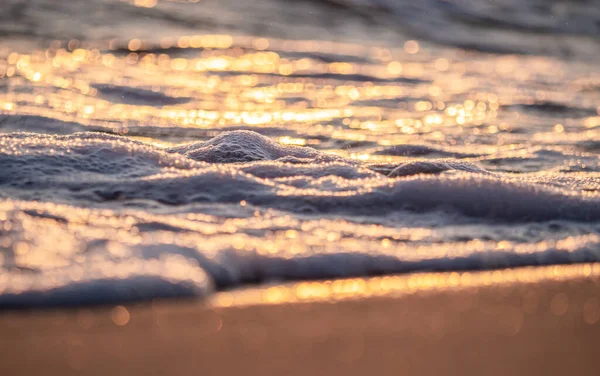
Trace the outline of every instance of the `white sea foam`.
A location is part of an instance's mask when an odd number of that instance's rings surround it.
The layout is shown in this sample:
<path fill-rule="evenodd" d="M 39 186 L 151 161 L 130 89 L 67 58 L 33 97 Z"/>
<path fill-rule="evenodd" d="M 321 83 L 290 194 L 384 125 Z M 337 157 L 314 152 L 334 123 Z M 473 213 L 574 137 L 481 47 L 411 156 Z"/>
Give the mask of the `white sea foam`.
<path fill-rule="evenodd" d="M 252 131 L 225 132 L 212 140 L 165 149 L 125 138 L 94 133 L 57 136 L 16 133 L 0 136 L 0 193 L 10 199 L 0 204 L 0 215 L 4 221 L 0 305 L 6 307 L 94 303 L 166 296 L 201 296 L 211 292 L 211 286 L 223 287 L 259 281 L 357 276 L 424 270 L 474 269 L 600 260 L 600 238 L 585 233 L 586 222 L 600 220 L 600 197 L 569 189 L 568 182 L 551 180 L 529 181 L 487 172 L 476 164 L 445 160 L 402 163 L 388 176 L 373 171 L 368 165 L 318 152 L 314 149 L 280 145 Z M 514 223 L 539 233 L 562 227 L 573 220 L 579 236 L 527 244 L 505 239 L 496 231 L 514 231 Z M 474 217 L 496 226 L 477 230 L 491 239 L 452 241 L 452 232 L 434 231 L 445 223 L 470 223 Z M 434 213 L 434 228 L 415 226 L 409 219 Z M 222 215 L 225 206 L 233 216 Z"/>
<path fill-rule="evenodd" d="M 584 193 L 573 193 L 566 184 L 552 179 L 528 180 L 491 173 L 476 164 L 452 160 L 432 160 L 401 163 L 386 176 L 381 176 L 352 161 L 322 153 L 310 148 L 280 145 L 257 133 L 248 131 L 223 132 L 213 140 L 164 149 L 121 137 L 89 133 L 78 133 L 66 136 L 56 136 L 29 134 L 9 134 L 0 136 L 0 163 L 4 166 L 0 179 L 4 194 L 17 199 L 44 199 L 56 202 L 95 202 L 100 205 L 131 200 L 150 200 L 170 204 L 185 204 L 201 202 L 237 203 L 243 200 L 260 207 L 294 211 L 298 210 L 324 214 L 335 213 L 360 216 L 381 215 L 399 210 L 428 211 L 439 209 L 456 212 L 466 216 L 497 220 L 528 221 L 557 219 L 600 220 L 600 198 Z M 233 162 L 246 162 L 272 160 L 270 164 L 229 164 Z M 289 163 L 289 157 L 299 158 L 305 163 Z M 598 185 L 591 185 L 590 190 L 599 190 Z M 447 170 L 454 174 L 439 175 Z"/>

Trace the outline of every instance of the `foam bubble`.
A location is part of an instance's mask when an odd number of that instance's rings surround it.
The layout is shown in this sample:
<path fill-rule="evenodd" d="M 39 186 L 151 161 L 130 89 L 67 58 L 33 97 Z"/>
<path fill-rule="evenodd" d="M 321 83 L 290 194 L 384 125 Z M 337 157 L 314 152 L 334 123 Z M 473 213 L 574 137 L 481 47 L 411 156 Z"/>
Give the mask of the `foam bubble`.
<path fill-rule="evenodd" d="M 267 160 L 274 160 L 282 158 L 308 159 L 312 161 L 322 162 L 339 160 L 340 158 L 333 155 L 328 155 L 306 147 L 291 146 L 289 145 L 285 146 L 255 132 L 238 130 L 238 131 L 224 132 L 206 142 L 193 143 L 179 146 L 168 149 L 169 152 L 182 154 L 194 160 L 215 163 L 226 163 L 245 162 Z"/>

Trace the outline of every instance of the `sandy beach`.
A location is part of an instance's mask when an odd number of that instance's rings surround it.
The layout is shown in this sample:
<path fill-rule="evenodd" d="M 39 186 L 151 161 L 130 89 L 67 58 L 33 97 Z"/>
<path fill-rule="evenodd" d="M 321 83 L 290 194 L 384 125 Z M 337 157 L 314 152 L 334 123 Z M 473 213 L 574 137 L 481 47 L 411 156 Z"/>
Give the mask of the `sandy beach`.
<path fill-rule="evenodd" d="M 362 375 L 372 372 L 377 374 L 454 375 L 596 375 L 597 342 L 600 337 L 599 263 L 471 273 L 429 273 L 380 278 L 338 281 L 335 288 L 331 282 L 310 282 L 224 292 L 207 301 L 168 301 L 112 307 L 5 312 L 0 315 L 0 352 L 2 356 L 0 371 L 5 375 L 55 374 L 60 375 L 161 375 L 217 374 L 274 375 Z"/>

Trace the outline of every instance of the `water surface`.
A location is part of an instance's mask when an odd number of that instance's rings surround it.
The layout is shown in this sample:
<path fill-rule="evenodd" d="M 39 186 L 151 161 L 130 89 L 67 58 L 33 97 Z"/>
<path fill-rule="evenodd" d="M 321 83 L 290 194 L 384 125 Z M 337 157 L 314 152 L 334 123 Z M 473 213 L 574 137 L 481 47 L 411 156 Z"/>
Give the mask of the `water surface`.
<path fill-rule="evenodd" d="M 258 1 L 243 11 L 233 2 L 110 1 L 64 2 L 11 0 L 2 5 L 0 59 L 0 306 L 74 305 L 179 296 L 205 296 L 213 291 L 247 284 L 427 271 L 458 271 L 598 261 L 600 257 L 600 82 L 597 2 L 590 1 L 569 7 L 558 1 L 422 1 L 415 4 L 402 1 Z"/>

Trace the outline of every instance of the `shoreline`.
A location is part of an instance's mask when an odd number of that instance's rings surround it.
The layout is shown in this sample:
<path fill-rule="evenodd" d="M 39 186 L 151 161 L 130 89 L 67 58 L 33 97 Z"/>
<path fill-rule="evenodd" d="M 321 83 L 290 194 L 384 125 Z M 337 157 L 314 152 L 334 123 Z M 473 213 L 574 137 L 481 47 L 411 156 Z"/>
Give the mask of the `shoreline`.
<path fill-rule="evenodd" d="M 133 375 L 166 374 L 174 375 L 207 372 L 211 374 L 282 374 L 291 375 L 326 374 L 363 375 L 367 372 L 458 375 L 557 374 L 595 375 L 596 345 L 600 337 L 600 305 L 599 301 L 600 263 L 534 267 L 465 273 L 426 273 L 374 278 L 301 283 L 250 288 L 218 293 L 214 297 L 201 301 L 166 300 L 120 306 L 8 311 L 0 313 L 0 373 L 8 375 L 49 374 L 122 374 Z"/>

